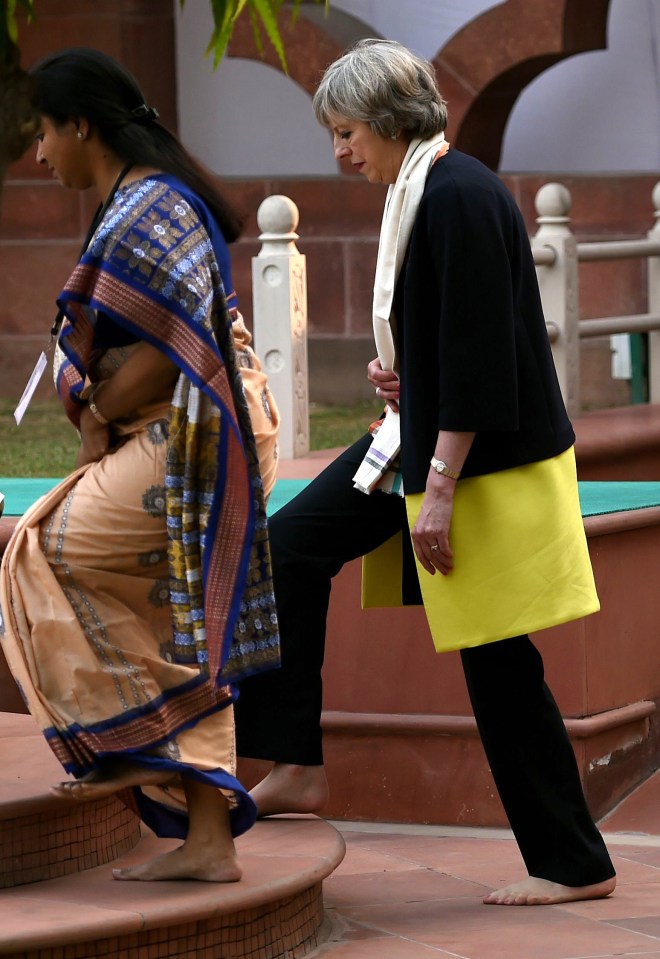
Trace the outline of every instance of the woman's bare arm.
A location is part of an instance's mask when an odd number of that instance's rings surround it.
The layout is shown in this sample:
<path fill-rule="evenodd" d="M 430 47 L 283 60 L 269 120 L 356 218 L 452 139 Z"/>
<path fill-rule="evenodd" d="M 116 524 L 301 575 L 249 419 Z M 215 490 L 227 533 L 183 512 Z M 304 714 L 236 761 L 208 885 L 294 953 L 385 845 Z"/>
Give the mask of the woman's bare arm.
<path fill-rule="evenodd" d="M 158 349 L 146 343 L 141 342 L 111 379 L 102 382 L 94 391 L 94 402 L 100 414 L 110 422 L 120 418 L 140 407 L 162 397 L 169 389 L 174 387 L 179 374 L 179 368 Z M 82 442 L 77 462 L 78 467 L 99 460 L 109 451 L 111 436 L 109 426 L 103 425 L 86 405 L 81 411 L 80 426 Z"/>

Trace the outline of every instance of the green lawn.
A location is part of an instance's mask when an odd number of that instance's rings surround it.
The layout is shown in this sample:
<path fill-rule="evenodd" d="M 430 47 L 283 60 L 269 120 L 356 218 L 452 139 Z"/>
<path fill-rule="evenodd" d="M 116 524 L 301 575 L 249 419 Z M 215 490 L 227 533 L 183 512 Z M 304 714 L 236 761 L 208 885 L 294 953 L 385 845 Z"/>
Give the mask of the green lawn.
<path fill-rule="evenodd" d="M 369 400 L 350 406 L 310 404 L 310 450 L 318 450 L 346 446 L 358 439 L 365 433 L 369 425 L 382 414 L 382 404 Z"/>
<path fill-rule="evenodd" d="M 15 402 L 0 401 L 0 448 L 1 452 L 0 475 L 7 477 L 62 477 L 73 469 L 78 443 L 78 435 L 65 416 L 57 402 L 33 402 L 25 414 L 20 426 L 16 426 L 13 414 Z M 312 404 L 310 410 L 310 448 L 316 450 L 345 446 L 358 439 L 380 412 L 378 405 L 370 401 L 347 407 Z"/>
<path fill-rule="evenodd" d="M 78 436 L 57 402 L 33 402 L 25 413 L 20 426 L 16 425 L 13 414 L 16 403 L 12 401 L 0 401 L 0 475 L 8 477 L 63 477 L 73 469 L 78 445 Z"/>

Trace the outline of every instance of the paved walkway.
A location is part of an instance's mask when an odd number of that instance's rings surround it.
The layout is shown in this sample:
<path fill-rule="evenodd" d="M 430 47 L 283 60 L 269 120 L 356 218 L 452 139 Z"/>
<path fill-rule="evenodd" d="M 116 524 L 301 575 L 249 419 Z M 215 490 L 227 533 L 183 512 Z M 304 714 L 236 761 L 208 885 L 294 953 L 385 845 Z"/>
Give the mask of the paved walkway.
<path fill-rule="evenodd" d="M 312 955 L 321 959 L 542 959 L 577 959 L 581 957 L 636 957 L 660 959 L 660 771 L 601 823 L 619 877 L 616 893 L 607 900 L 542 907 L 483 906 L 481 898 L 487 891 L 523 877 L 525 868 L 509 831 L 397 825 L 333 823 L 344 835 L 348 848 L 344 861 L 323 885 L 330 939 Z"/>

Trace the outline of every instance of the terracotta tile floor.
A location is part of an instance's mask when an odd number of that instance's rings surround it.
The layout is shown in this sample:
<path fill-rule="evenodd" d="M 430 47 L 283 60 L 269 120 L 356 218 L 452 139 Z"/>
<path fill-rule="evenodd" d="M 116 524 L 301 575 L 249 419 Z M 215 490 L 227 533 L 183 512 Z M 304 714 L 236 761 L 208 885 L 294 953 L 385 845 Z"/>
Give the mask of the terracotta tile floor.
<path fill-rule="evenodd" d="M 610 899 L 546 907 L 500 907 L 483 905 L 480 898 L 489 890 L 525 875 L 516 844 L 508 831 L 398 825 L 334 823 L 346 839 L 347 851 L 344 861 L 323 884 L 329 934 L 327 942 L 312 954 L 317 959 L 530 959 L 601 959 L 612 956 L 660 959 L 660 771 L 601 823 L 618 875 L 618 888 Z"/>

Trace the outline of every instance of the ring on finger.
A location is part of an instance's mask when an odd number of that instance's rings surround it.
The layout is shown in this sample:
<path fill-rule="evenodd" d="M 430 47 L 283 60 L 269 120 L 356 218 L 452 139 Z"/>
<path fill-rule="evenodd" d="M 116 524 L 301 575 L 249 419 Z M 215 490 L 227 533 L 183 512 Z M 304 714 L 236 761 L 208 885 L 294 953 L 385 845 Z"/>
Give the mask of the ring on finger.
<path fill-rule="evenodd" d="M 380 387 L 376 387 L 375 390 L 376 395 L 379 396 L 381 395 L 381 389 Z"/>
<path fill-rule="evenodd" d="M 435 551 L 439 549 L 439 547 L 437 544 L 430 547 L 431 551 Z"/>

